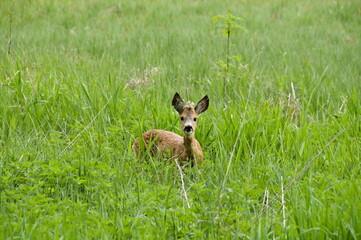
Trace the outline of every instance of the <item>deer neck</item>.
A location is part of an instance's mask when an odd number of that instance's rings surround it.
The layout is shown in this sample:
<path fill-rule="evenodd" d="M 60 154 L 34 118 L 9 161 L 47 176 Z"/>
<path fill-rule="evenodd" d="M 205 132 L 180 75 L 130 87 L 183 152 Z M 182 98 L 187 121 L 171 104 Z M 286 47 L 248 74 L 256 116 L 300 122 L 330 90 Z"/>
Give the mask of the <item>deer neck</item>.
<path fill-rule="evenodd" d="M 186 153 L 189 159 L 190 158 L 194 158 L 194 150 L 195 152 L 194 148 L 196 147 L 195 143 L 196 141 L 194 135 L 194 133 L 190 134 L 192 135 L 184 135 L 184 144 Z"/>

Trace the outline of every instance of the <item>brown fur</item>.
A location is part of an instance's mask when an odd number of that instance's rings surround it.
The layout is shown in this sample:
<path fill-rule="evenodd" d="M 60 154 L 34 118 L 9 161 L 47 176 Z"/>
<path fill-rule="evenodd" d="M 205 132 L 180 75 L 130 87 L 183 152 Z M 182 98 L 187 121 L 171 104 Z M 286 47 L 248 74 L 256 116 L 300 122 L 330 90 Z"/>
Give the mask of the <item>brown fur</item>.
<path fill-rule="evenodd" d="M 168 131 L 153 129 L 142 134 L 143 141 L 139 143 L 139 138 L 136 139 L 132 146 L 136 156 L 138 157 L 147 151 L 153 156 L 174 158 L 178 159 L 180 165 L 184 165 L 188 162 L 190 162 L 192 166 L 204 163 L 203 162 L 203 152 L 199 142 L 195 139 L 194 134 L 196 127 L 196 120 L 201 113 L 207 110 L 209 101 L 207 96 L 202 99 L 195 107 L 193 103 L 189 102 L 185 105 L 184 104 L 178 93 L 176 93 L 172 103 L 174 107 L 179 113 L 181 127 L 184 133 L 183 137 L 175 133 Z"/>
<path fill-rule="evenodd" d="M 146 132 L 142 135 L 144 142 L 143 144 L 139 144 L 139 138 L 135 140 L 133 146 L 133 150 L 138 158 L 144 152 L 148 149 L 152 156 L 169 157 L 177 157 L 180 165 L 184 165 L 187 161 L 191 160 L 191 161 L 195 160 L 199 161 L 200 164 L 203 163 L 203 153 L 200 145 L 198 141 L 194 138 L 189 139 L 181 136 L 175 133 L 168 131 L 154 129 Z M 141 150 L 139 145 L 142 145 Z"/>

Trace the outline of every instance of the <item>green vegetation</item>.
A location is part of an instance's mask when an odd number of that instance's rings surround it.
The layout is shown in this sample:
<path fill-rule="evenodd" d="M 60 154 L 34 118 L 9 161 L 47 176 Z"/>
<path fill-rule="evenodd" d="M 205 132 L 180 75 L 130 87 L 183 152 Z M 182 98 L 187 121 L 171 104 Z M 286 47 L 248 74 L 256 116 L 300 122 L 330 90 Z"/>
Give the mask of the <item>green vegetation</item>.
<path fill-rule="evenodd" d="M 2 0 L 0 4 L 0 193 L 0 239 L 13 239 L 226 239 L 361 239 L 361 64 L 361 2 L 357 0 L 284 1 L 246 0 L 203 1 L 199 0 L 176 1 L 54 0 Z M 146 162 L 135 159 L 131 147 L 135 138 L 148 129 L 157 128 L 180 133 L 177 113 L 172 109 L 171 100 L 176 91 L 189 100 L 196 101 L 208 93 L 211 108 L 199 119 L 196 135 L 204 150 L 206 164 L 200 169 L 184 169 L 184 186 L 177 165 L 150 160 Z M 240 25 L 248 30 L 231 36 L 229 41 L 216 30 L 212 17 L 227 15 L 244 18 Z M 223 87 L 226 69 L 227 88 Z"/>

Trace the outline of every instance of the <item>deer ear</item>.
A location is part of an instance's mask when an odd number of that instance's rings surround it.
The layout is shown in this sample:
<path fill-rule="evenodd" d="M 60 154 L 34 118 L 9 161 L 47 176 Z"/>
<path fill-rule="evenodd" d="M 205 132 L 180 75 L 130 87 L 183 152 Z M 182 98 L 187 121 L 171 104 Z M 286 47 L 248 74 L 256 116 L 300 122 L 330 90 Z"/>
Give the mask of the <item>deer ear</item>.
<path fill-rule="evenodd" d="M 182 112 L 184 107 L 184 103 L 182 99 L 178 93 L 176 92 L 173 98 L 172 103 L 172 104 L 175 109 L 176 110 L 180 113 Z"/>
<path fill-rule="evenodd" d="M 195 108 L 196 113 L 199 114 L 203 113 L 204 112 L 208 109 L 209 103 L 209 99 L 207 95 L 205 97 L 198 102 Z"/>

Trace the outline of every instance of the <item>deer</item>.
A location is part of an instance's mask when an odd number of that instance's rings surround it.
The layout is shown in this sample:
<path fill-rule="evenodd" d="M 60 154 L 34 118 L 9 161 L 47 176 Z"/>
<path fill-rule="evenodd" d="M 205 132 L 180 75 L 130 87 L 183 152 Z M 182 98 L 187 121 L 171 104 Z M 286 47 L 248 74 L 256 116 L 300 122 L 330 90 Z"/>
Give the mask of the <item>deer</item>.
<path fill-rule="evenodd" d="M 184 166 L 189 164 L 193 167 L 203 164 L 203 152 L 199 143 L 195 138 L 196 123 L 199 115 L 207 110 L 209 105 L 209 99 L 207 95 L 200 100 L 196 105 L 192 102 L 188 101 L 185 105 L 180 95 L 176 92 L 173 98 L 172 103 L 174 109 L 179 113 L 180 125 L 183 132 L 183 137 L 173 132 L 156 129 L 149 130 L 142 134 L 141 141 L 139 137 L 134 141 L 132 148 L 137 158 L 144 155 L 144 153 L 149 152 L 151 156 L 164 158 L 175 159 L 177 164 L 183 167 Z"/>

